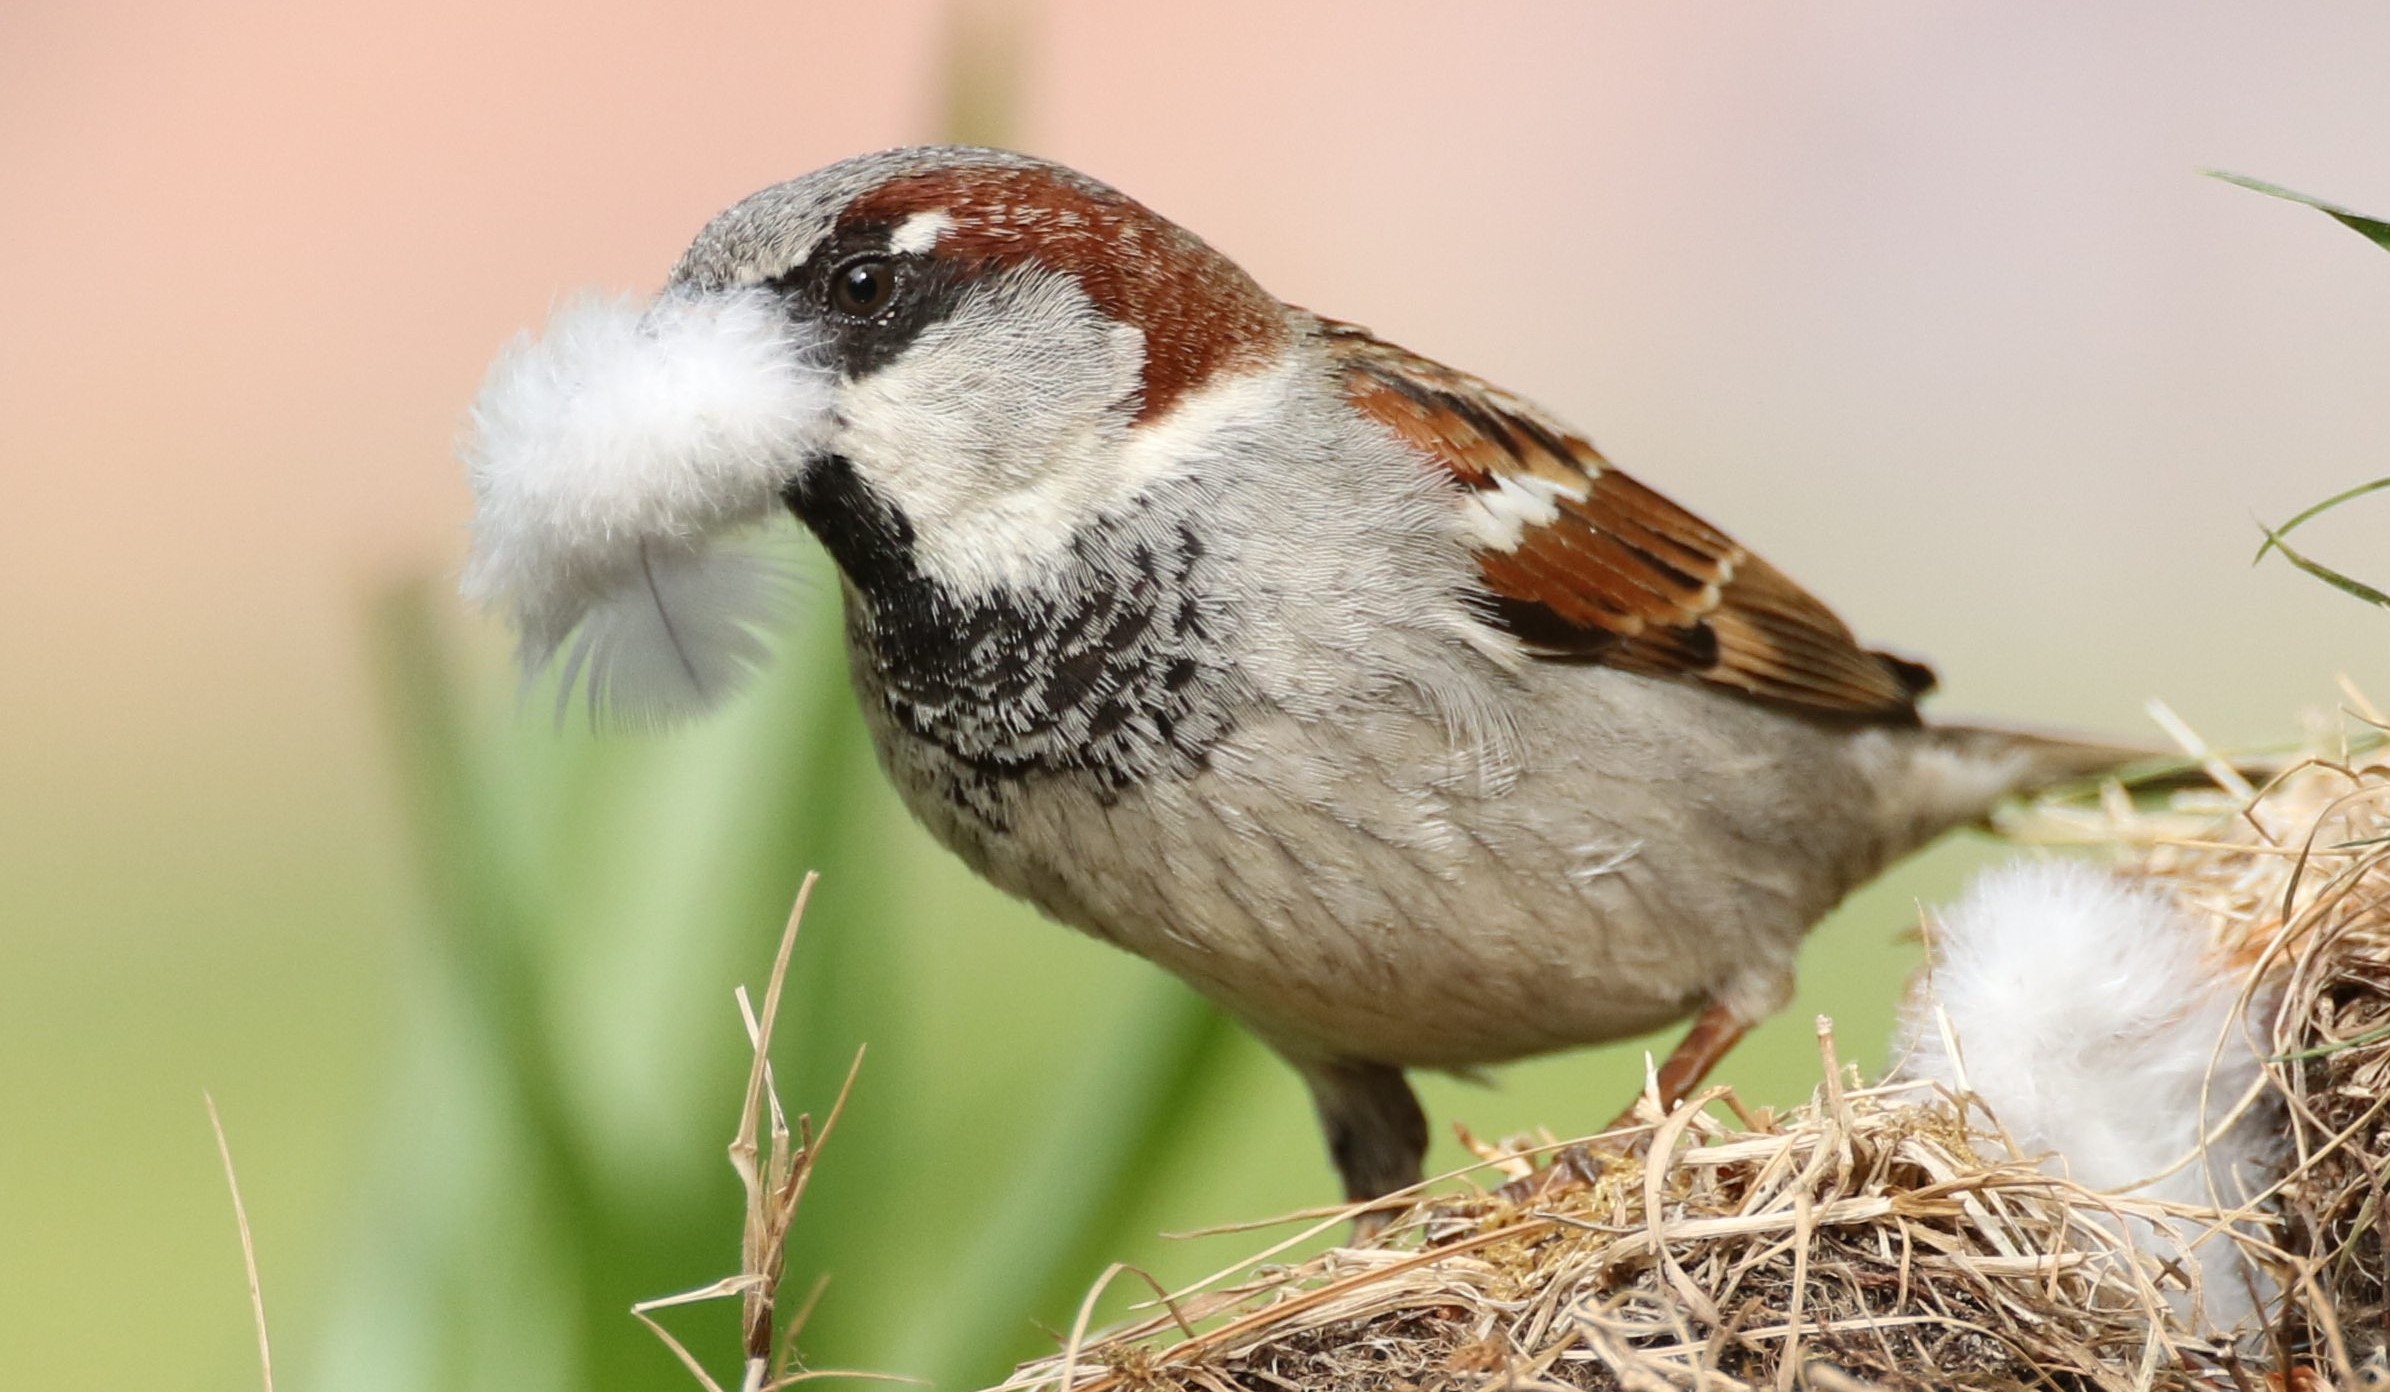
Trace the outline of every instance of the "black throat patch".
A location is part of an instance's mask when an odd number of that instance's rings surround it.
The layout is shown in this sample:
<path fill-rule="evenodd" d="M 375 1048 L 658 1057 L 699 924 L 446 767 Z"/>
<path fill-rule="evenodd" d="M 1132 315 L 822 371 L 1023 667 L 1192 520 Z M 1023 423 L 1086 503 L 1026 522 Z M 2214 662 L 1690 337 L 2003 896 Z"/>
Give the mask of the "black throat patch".
<path fill-rule="evenodd" d="M 788 507 L 820 537 L 858 595 L 848 612 L 850 643 L 867 698 L 875 692 L 894 728 L 944 756 L 929 760 L 944 799 L 999 831 L 1023 783 L 1042 777 L 1084 778 L 1108 802 L 1144 777 L 1198 768 L 1228 723 L 1228 682 L 1206 657 L 1223 616 L 1201 596 L 1205 549 L 1190 528 L 1134 509 L 1081 530 L 1049 581 L 1038 587 L 965 595 L 921 572 L 913 528 L 901 511 L 863 480 L 848 459 L 833 457 L 810 467 L 784 494 Z"/>

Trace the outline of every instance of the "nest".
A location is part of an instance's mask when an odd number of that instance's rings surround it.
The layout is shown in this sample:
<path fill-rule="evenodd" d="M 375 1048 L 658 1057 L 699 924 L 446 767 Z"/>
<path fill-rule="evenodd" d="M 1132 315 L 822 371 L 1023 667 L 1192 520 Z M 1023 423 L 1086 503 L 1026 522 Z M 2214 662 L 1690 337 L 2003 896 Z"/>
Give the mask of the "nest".
<path fill-rule="evenodd" d="M 2390 1099 L 2390 760 L 2380 750 L 2381 717 L 2353 695 L 2349 730 L 2254 788 L 2221 761 L 2207 760 L 2216 786 L 2141 805 L 2114 787 L 2022 810 L 2007 829 L 2028 839 L 2097 845 L 2207 924 L 2270 1051 L 2263 1098 L 2216 1099 L 2216 1110 L 2280 1105 L 2289 1122 L 2286 1174 L 2254 1202 L 2231 1211 L 2086 1189 L 2014 1149 L 1979 1100 L 1914 1083 L 1867 1085 L 1837 1061 L 1830 1024 L 1820 1019 L 1821 1083 L 1809 1103 L 1779 1115 L 1714 1088 L 1664 1117 L 1646 1099 L 1638 1125 L 1585 1142 L 1587 1182 L 1513 1195 L 1549 1145 L 1481 1146 L 1475 1184 L 1438 1185 L 1374 1243 L 1276 1264 L 1344 1221 L 1329 1215 L 1242 1265 L 1155 1301 L 1127 1325 L 1091 1338 L 1086 1313 L 1060 1354 L 1022 1367 L 1005 1389 L 1422 1392 L 1436 1388 L 1735 1389 L 1750 1387 L 2211 1388 L 2382 1386 Z M 2222 1337 L 2193 1327 L 2202 1279 L 2246 1282 L 2264 1312 L 2259 1326 Z M 2214 1235 L 2193 1263 L 2149 1240 L 2154 1231 Z"/>

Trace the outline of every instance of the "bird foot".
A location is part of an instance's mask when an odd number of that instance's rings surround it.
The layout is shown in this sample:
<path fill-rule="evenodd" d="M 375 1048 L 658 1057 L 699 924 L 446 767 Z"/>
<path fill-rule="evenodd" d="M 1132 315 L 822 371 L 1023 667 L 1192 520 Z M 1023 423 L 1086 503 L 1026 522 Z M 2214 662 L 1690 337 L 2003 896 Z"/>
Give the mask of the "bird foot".
<path fill-rule="evenodd" d="M 1631 1157 L 1648 1142 L 1648 1132 L 1639 1132 L 1601 1140 L 1598 1149 L 1592 1141 L 1574 1142 L 1554 1152 L 1549 1164 L 1497 1187 L 1492 1193 L 1501 1201 L 1522 1207 L 1542 1206 L 1559 1197 L 1589 1190 L 1615 1162 Z"/>
<path fill-rule="evenodd" d="M 1653 1114 L 1645 1109 L 1649 1097 L 1639 1097 L 1593 1137 L 1567 1144 L 1555 1151 L 1546 1166 L 1498 1186 L 1492 1193 L 1502 1201 L 1523 1206 L 1540 1204 L 1554 1197 L 1590 1189 L 1612 1163 L 1637 1157 L 1646 1150 L 1651 1139 Z"/>
<path fill-rule="evenodd" d="M 1379 1236 L 1407 1211 L 1407 1205 L 1395 1204 L 1364 1209 L 1353 1216 L 1351 1230 L 1346 1246 L 1361 1247 L 1374 1245 Z"/>

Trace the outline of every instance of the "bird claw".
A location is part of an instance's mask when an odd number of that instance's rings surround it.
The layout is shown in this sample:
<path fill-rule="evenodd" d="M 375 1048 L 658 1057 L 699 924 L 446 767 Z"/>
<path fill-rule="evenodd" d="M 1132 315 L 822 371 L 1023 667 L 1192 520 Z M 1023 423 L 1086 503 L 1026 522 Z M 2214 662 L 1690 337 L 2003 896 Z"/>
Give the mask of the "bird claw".
<path fill-rule="evenodd" d="M 1605 1145 L 1599 1154 L 1589 1142 L 1570 1143 L 1555 1152 L 1549 1163 L 1525 1176 L 1503 1183 L 1493 1191 L 1498 1200 L 1524 1207 L 1543 1205 L 1555 1197 L 1590 1190 L 1612 1163 L 1639 1148 L 1640 1137 L 1625 1137 L 1615 1144 Z"/>

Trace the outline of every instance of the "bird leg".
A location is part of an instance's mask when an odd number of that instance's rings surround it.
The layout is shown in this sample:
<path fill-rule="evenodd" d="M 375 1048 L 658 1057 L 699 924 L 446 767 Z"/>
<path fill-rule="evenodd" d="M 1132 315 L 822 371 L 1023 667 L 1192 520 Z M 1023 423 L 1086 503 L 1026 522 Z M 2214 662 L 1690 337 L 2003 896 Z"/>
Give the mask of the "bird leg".
<path fill-rule="evenodd" d="M 1664 1114 L 1677 1108 L 1702 1082 L 1731 1049 L 1746 1035 L 1751 1025 L 1728 1006 L 1713 1000 L 1702 1009 L 1688 1032 L 1659 1066 L 1655 1079 L 1660 1111 Z M 1633 1124 L 1636 1107 L 1632 1104 L 1604 1129 L 1614 1129 Z"/>
<path fill-rule="evenodd" d="M 1665 1114 L 1680 1106 L 1752 1027 L 1739 1012 L 1714 999 L 1701 1010 L 1690 1029 L 1658 1067 L 1654 1080 L 1660 1112 Z M 1602 1163 L 1585 1144 L 1563 1146 L 1544 1169 L 1501 1186 L 1496 1192 L 1504 1198 L 1518 1203 L 1590 1185 L 1601 1172 Z M 1603 1128 L 1605 1132 L 1622 1130 L 1637 1124 L 1636 1102 L 1631 1104 Z"/>
<path fill-rule="evenodd" d="M 1379 1198 L 1419 1183 L 1428 1139 L 1426 1119 L 1400 1068 L 1382 1064 L 1341 1061 L 1328 1063 L 1306 1062 L 1298 1065 L 1311 1093 L 1348 1201 L 1359 1202 Z M 1391 1221 L 1393 1209 L 1371 1209 L 1356 1215 L 1354 1222 L 1354 1243 L 1366 1242 Z"/>

